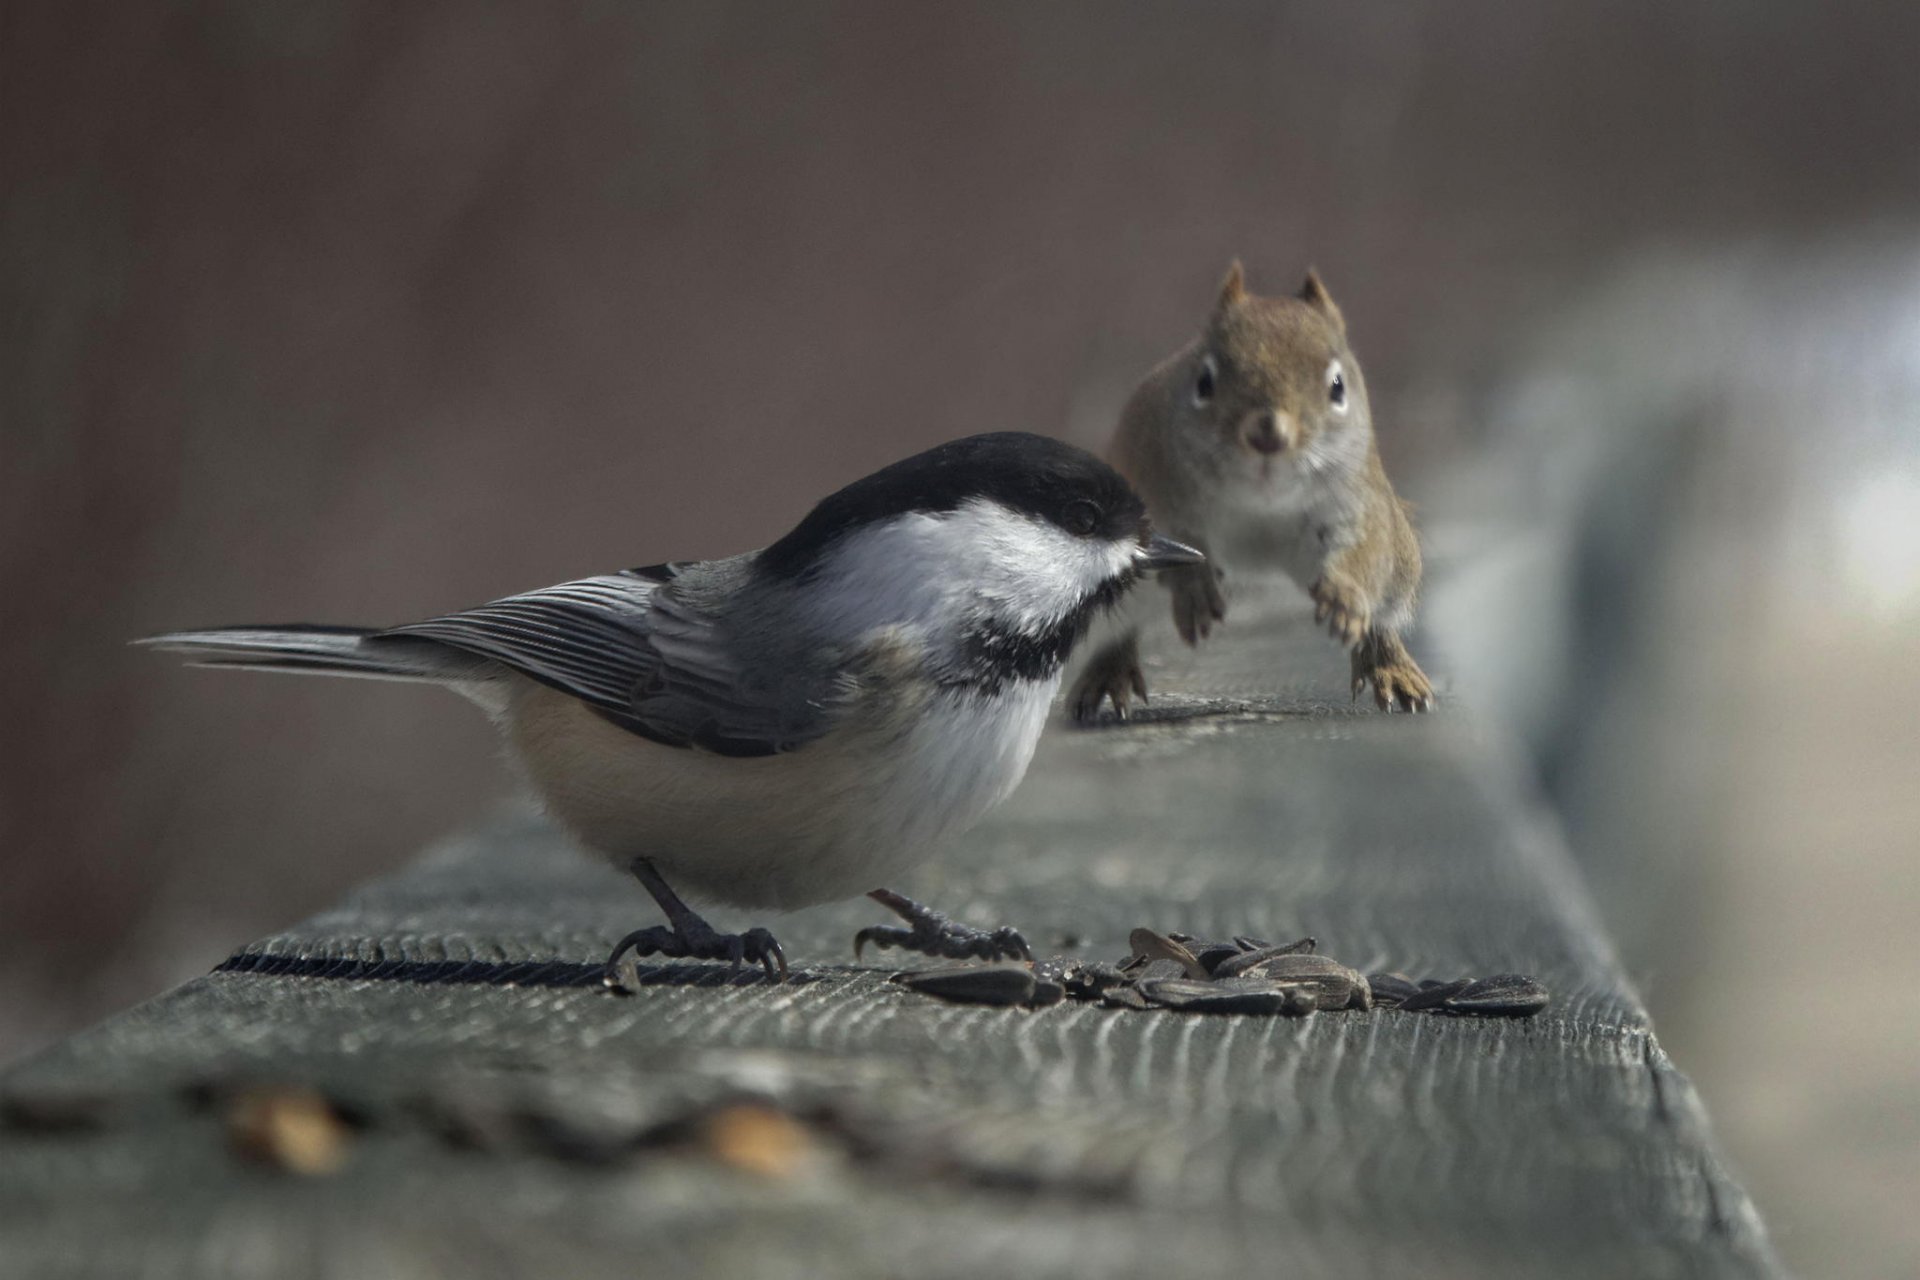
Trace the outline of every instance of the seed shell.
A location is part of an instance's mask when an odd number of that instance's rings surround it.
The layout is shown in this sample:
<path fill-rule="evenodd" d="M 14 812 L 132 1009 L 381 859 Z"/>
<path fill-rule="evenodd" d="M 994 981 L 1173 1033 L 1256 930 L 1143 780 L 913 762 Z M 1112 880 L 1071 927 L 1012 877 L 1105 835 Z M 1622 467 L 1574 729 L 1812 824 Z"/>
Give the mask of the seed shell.
<path fill-rule="evenodd" d="M 957 1003 L 1007 1007 L 1025 1004 L 1032 1000 L 1036 987 L 1035 974 L 1025 964 L 1004 964 L 948 966 L 893 975 L 893 980 L 916 992 Z"/>
<path fill-rule="evenodd" d="M 1529 1017 L 1542 1011 L 1550 1001 L 1550 994 L 1534 978 L 1517 974 L 1499 974 L 1474 981 L 1445 1000 L 1444 1007 L 1450 1012 L 1475 1014 L 1483 1016 Z"/>

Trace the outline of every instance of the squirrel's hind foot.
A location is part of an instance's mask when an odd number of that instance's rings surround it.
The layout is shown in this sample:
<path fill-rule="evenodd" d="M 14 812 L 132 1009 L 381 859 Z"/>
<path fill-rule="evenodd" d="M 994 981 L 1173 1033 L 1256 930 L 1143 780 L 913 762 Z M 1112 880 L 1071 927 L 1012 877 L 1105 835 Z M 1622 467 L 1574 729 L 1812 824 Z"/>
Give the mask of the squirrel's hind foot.
<path fill-rule="evenodd" d="M 1434 692 L 1431 682 L 1397 636 L 1387 632 L 1371 631 L 1364 635 L 1351 653 L 1352 695 L 1356 701 L 1367 684 L 1373 686 L 1375 703 L 1381 711 L 1431 712 Z"/>
<path fill-rule="evenodd" d="M 1103 703 L 1111 700 L 1117 718 L 1123 721 L 1128 718 L 1131 699 L 1136 695 L 1143 704 L 1148 700 L 1147 687 L 1140 661 L 1137 631 L 1130 630 L 1099 650 L 1088 663 L 1074 684 L 1068 702 L 1070 714 L 1078 724 L 1089 725 L 1097 721 Z"/>

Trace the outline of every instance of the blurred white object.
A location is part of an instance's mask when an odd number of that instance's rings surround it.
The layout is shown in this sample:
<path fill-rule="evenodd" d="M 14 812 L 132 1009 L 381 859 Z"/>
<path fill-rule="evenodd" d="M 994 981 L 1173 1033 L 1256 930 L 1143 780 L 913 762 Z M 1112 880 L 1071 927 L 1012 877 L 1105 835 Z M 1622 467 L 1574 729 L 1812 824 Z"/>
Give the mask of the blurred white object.
<path fill-rule="evenodd" d="M 1839 505 L 1839 560 L 1853 603 L 1864 607 L 1876 620 L 1888 624 L 1913 615 L 1920 603 L 1920 476 L 1911 470 L 1897 469 L 1863 477 Z"/>

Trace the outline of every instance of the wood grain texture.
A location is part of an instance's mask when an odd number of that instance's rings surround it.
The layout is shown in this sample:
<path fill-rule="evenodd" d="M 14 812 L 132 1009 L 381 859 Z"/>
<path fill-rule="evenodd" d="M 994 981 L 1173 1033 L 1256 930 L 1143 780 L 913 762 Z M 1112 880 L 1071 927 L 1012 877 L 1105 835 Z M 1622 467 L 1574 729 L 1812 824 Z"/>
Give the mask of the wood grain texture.
<path fill-rule="evenodd" d="M 1218 1273 L 1344 1276 L 1766 1276 L 1778 1271 L 1755 1211 L 1717 1162 L 1698 1099 L 1658 1045 L 1558 838 L 1499 741 L 1449 698 L 1431 718 L 1354 712 L 1338 694 L 1346 659 L 1294 617 L 1234 628 L 1205 660 L 1164 663 L 1151 719 L 1123 727 L 1053 731 L 1014 802 L 902 888 L 976 924 L 1018 923 L 1041 951 L 1118 958 L 1131 927 L 1321 939 L 1322 950 L 1358 967 L 1443 977 L 1517 970 L 1542 978 L 1555 1003 L 1527 1022 L 1355 1011 L 1292 1019 L 1141 1013 L 1070 1004 L 1032 1012 L 941 1005 L 888 984 L 889 956 L 851 965 L 850 935 L 883 914 L 864 901 L 756 922 L 773 926 L 797 968 L 785 987 L 707 965 L 653 965 L 631 999 L 600 991 L 594 967 L 615 938 L 652 915 L 640 891 L 577 853 L 537 817 L 504 816 L 198 980 L 13 1068 L 3 1082 L 13 1124 L 0 1135 L 0 1274 L 167 1276 L 1189 1276 Z M 240 1160 L 221 1137 L 222 1102 L 246 1081 L 318 1083 L 357 1124 L 343 1172 L 304 1179 Z M 793 1117 L 799 1152 L 772 1172 L 753 1173 L 704 1136 L 715 1113 L 743 1099 L 767 1101 Z"/>

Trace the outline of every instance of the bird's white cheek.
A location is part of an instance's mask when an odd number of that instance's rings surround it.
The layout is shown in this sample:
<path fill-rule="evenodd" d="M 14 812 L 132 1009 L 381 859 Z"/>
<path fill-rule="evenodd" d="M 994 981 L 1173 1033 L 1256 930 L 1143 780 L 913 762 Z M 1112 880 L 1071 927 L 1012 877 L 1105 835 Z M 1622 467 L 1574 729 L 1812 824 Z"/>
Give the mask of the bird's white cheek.
<path fill-rule="evenodd" d="M 1070 615 L 1113 580 L 1128 573 L 1138 548 L 1134 543 L 1077 537 L 1049 524 L 1035 522 L 1007 545 L 1009 569 L 989 594 L 1001 601 L 1016 621 L 1034 628 L 1044 628 Z"/>
<path fill-rule="evenodd" d="M 975 502 L 943 515 L 913 514 L 851 536 L 836 553 L 832 572 L 815 588 L 807 606 L 818 615 L 850 630 L 905 623 L 937 635 L 974 626 L 983 607 L 1017 628 L 1041 631 L 1069 615 L 1109 580 L 1125 572 L 1134 550 L 1131 546 L 1075 536 L 1050 523 L 989 502 Z"/>

